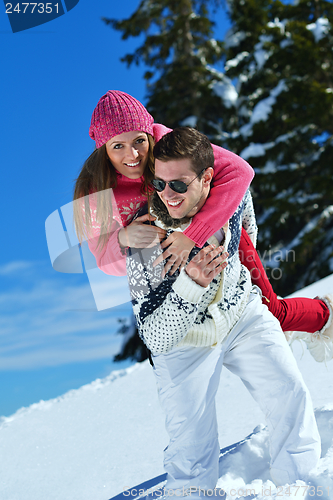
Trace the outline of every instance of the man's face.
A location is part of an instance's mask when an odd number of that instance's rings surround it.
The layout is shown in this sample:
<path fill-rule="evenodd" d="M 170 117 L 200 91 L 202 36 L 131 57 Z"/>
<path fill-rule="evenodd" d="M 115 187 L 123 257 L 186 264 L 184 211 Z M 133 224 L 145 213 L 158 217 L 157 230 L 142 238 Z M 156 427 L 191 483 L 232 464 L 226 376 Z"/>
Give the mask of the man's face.
<path fill-rule="evenodd" d="M 160 179 L 166 182 L 165 189 L 161 192 L 156 192 L 166 207 L 171 217 L 175 219 L 179 219 L 185 217 L 193 217 L 201 208 L 205 202 L 209 192 L 210 181 L 212 177 L 213 169 L 208 167 L 203 173 L 201 179 L 195 178 L 197 174 L 191 168 L 191 159 L 172 160 L 165 162 L 155 159 L 155 178 Z M 174 180 L 179 180 L 185 182 L 188 186 L 186 193 L 178 193 L 172 190 L 167 183 Z"/>

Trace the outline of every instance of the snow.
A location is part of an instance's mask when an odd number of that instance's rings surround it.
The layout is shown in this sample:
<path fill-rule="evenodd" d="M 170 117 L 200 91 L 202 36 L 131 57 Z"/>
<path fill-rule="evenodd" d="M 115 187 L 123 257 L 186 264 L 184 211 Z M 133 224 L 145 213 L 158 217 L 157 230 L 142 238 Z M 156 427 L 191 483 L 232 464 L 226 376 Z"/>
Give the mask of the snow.
<path fill-rule="evenodd" d="M 226 77 L 224 77 L 222 82 L 215 82 L 213 86 L 213 90 L 223 101 L 224 105 L 228 108 L 234 106 L 238 98 L 238 94 L 235 87 L 230 79 Z"/>
<path fill-rule="evenodd" d="M 275 173 L 278 169 L 278 168 L 275 161 L 269 160 L 268 160 L 265 165 L 262 169 L 258 169 L 259 172 L 263 174 Z"/>
<path fill-rule="evenodd" d="M 246 138 L 252 135 L 253 124 L 267 120 L 276 102 L 276 99 L 281 92 L 288 90 L 284 80 L 282 79 L 275 88 L 270 91 L 269 97 L 262 99 L 254 106 L 249 123 L 245 124 L 239 129 L 239 133 L 245 138 Z M 248 159 L 251 155 L 253 151 L 257 157 L 265 154 L 265 150 L 274 146 L 275 142 L 271 142 L 264 145 L 260 144 L 251 144 L 246 148 L 240 154 L 244 159 Z M 282 137 L 276 139 L 276 143 L 284 140 L 283 135 Z M 290 136 L 296 132 L 294 131 L 288 135 Z M 288 134 L 284 135 L 287 139 Z"/>
<path fill-rule="evenodd" d="M 250 145 L 243 149 L 240 155 L 243 159 L 247 160 L 250 158 L 264 156 L 265 154 L 265 149 L 262 144 L 257 144 L 251 143 Z"/>
<path fill-rule="evenodd" d="M 257 224 L 259 227 L 264 224 L 265 221 L 270 218 L 272 214 L 276 211 L 276 208 L 272 206 L 271 206 L 262 213 L 262 215 L 258 216 L 257 219 Z"/>
<path fill-rule="evenodd" d="M 285 49 L 287 47 L 291 45 L 293 45 L 293 41 L 289 37 L 285 39 L 280 42 L 280 45 L 281 49 Z"/>
<path fill-rule="evenodd" d="M 286 20 L 280 21 L 279 18 L 276 18 L 275 17 L 274 22 L 269 22 L 268 25 L 269 28 L 278 28 L 280 29 L 280 33 L 283 34 L 285 33 L 285 26 L 287 22 Z"/>
<path fill-rule="evenodd" d="M 240 156 L 246 160 L 253 157 L 257 157 L 265 155 L 266 150 L 275 146 L 275 142 L 264 143 L 265 144 L 257 143 L 250 143 L 250 145 L 243 149 Z M 248 132 L 246 128 L 252 126 L 252 124 L 248 124 L 243 126 L 240 130 L 245 137 Z M 262 173 L 267 173 L 271 172 L 270 167 L 271 169 L 271 164 L 269 164 L 267 171 L 264 169 L 259 171 Z"/>
<path fill-rule="evenodd" d="M 272 55 L 272 51 L 268 51 L 263 48 L 263 44 L 267 42 L 271 42 L 272 40 L 272 36 L 262 35 L 259 38 L 260 41 L 255 45 L 255 49 L 254 56 L 257 64 L 258 70 L 262 69 L 265 63 L 269 58 Z"/>
<path fill-rule="evenodd" d="M 235 33 L 233 32 L 233 28 L 227 32 L 225 39 L 225 48 L 228 49 L 228 48 L 237 47 L 247 36 L 245 32 L 243 31 L 239 31 Z"/>
<path fill-rule="evenodd" d="M 268 60 L 271 54 L 271 52 L 269 52 L 263 49 L 258 47 L 258 46 L 262 44 L 257 44 L 255 48 L 256 48 L 255 53 L 254 51 L 254 56 L 257 64 L 258 70 L 262 69 L 262 68 L 267 60 Z"/>
<path fill-rule="evenodd" d="M 316 42 L 318 42 L 329 32 L 330 28 L 330 23 L 328 19 L 326 18 L 321 17 L 317 19 L 315 23 L 308 24 L 306 27 L 308 30 L 312 32 Z"/>
<path fill-rule="evenodd" d="M 270 91 L 270 96 L 258 102 L 255 106 L 253 110 L 251 117 L 251 123 L 256 123 L 260 121 L 266 121 L 268 118 L 279 94 L 283 92 L 288 90 L 286 85 L 283 79 L 281 79 L 275 88 Z"/>
<path fill-rule="evenodd" d="M 252 124 L 250 120 L 250 122 L 244 125 L 239 129 L 239 133 L 244 137 L 242 138 L 246 138 L 252 135 L 253 124 Z M 243 154 L 239 155 L 242 156 L 242 155 Z"/>
<path fill-rule="evenodd" d="M 197 117 L 193 115 L 184 119 L 180 124 L 180 126 L 188 126 L 194 128 L 196 127 L 197 121 Z"/>
<path fill-rule="evenodd" d="M 249 52 L 245 51 L 242 51 L 244 52 L 239 53 L 236 57 L 227 61 L 225 65 L 225 70 L 227 71 L 231 68 L 238 66 L 239 63 L 249 56 Z"/>
<path fill-rule="evenodd" d="M 245 147 L 239 155 L 246 160 L 252 157 L 256 157 L 265 155 L 266 150 L 273 148 L 277 144 L 281 143 L 285 143 L 294 137 L 298 134 L 305 133 L 311 127 L 306 126 L 294 130 L 286 134 L 279 136 L 273 141 L 264 144 L 260 143 L 250 143 L 246 148 Z M 253 119 L 255 119 L 252 114 L 250 122 L 244 125 L 239 129 L 239 133 L 245 138 L 249 137 L 252 133 Z M 300 167 L 297 164 L 293 163 L 286 167 L 283 165 L 277 168 L 282 170 L 287 168 L 294 170 Z M 272 172 L 270 164 L 268 162 L 268 168 L 266 172 L 265 167 L 259 171 L 262 173 L 268 173 Z M 320 150 L 315 154 L 313 156 L 313 160 L 320 156 L 320 154 L 324 151 Z M 267 100 L 263 99 L 259 104 Z M 260 114 L 258 112 L 257 116 Z"/>
<path fill-rule="evenodd" d="M 277 165 L 275 161 L 271 160 L 268 160 L 263 168 L 255 168 L 255 172 L 258 173 L 263 174 L 267 174 L 274 173 L 278 171 L 291 171 L 296 170 L 300 167 L 297 163 L 293 163 L 282 165 Z M 307 199 L 312 199 L 309 197 L 313 196 L 313 198 L 317 198 L 318 197 L 317 193 L 316 195 L 309 195 Z M 264 149 L 268 149 L 266 144 Z"/>
<path fill-rule="evenodd" d="M 58 398 L 41 402 L 20 410 L 11 416 L 0 419 L 0 469 L 1 473 L 0 490 L 0 500 L 107 500 L 127 491 L 117 499 L 136 498 L 139 489 L 163 487 L 163 450 L 168 442 L 163 416 L 159 405 L 153 372 L 148 361 L 111 374 L 107 377 L 72 391 Z M 219 487 L 228 491 L 227 500 L 249 499 L 250 490 L 256 490 L 258 500 L 287 499 L 304 499 L 306 490 L 309 486 L 302 482 L 277 490 L 269 478 L 269 442 L 263 415 L 239 379 L 224 368 L 216 400 L 221 451 Z M 319 429 L 322 439 L 322 456 L 318 469 L 311 475 L 320 499 L 328 499 L 327 488 L 333 488 L 333 360 L 327 364 L 315 362 L 300 341 L 293 344 L 294 354 L 313 399 Z M 299 292 L 298 295 L 312 297 L 333 291 L 333 274 Z"/>

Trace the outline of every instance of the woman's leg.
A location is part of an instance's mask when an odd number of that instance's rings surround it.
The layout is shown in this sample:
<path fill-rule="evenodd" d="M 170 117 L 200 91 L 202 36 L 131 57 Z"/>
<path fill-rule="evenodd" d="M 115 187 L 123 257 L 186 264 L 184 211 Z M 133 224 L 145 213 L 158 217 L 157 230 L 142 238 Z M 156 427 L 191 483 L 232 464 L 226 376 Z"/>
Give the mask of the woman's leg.
<path fill-rule="evenodd" d="M 240 259 L 243 265 L 250 271 L 253 284 L 257 285 L 262 291 L 263 301 L 272 313 L 279 321 L 283 331 L 304 331 L 310 333 L 318 332 L 325 326 L 329 319 L 330 313 L 329 307 L 323 300 L 304 298 L 292 298 L 280 300 L 277 297 L 266 274 L 265 270 L 247 232 L 243 228 L 239 248 Z"/>

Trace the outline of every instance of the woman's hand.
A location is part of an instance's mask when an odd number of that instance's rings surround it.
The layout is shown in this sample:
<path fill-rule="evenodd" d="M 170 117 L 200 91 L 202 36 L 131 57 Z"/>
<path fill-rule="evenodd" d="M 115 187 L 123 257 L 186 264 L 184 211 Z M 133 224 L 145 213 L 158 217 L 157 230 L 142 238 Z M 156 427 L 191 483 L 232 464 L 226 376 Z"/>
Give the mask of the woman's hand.
<path fill-rule="evenodd" d="M 221 246 L 215 248 L 215 245 L 210 245 L 203 248 L 193 258 L 186 267 L 185 270 L 189 277 L 199 285 L 203 287 L 207 287 L 213 279 L 215 277 L 227 266 L 226 260 L 229 254 L 226 252 L 222 253 L 225 247 Z"/>
<path fill-rule="evenodd" d="M 143 222 L 156 220 L 154 216 L 147 214 L 137 218 L 137 219 L 127 226 L 121 229 L 118 234 L 118 240 L 121 247 L 144 248 L 150 248 L 159 243 L 165 237 L 166 231 L 156 226 L 143 224 Z"/>
<path fill-rule="evenodd" d="M 171 269 L 170 274 L 171 276 L 178 268 L 182 269 L 186 264 L 189 255 L 192 249 L 196 245 L 193 241 L 181 232 L 175 231 L 165 240 L 161 244 L 161 249 L 167 248 L 154 262 L 152 267 L 156 266 L 164 260 L 170 257 L 165 265 L 164 269 L 161 275 L 162 279 L 164 278 L 167 272 Z"/>

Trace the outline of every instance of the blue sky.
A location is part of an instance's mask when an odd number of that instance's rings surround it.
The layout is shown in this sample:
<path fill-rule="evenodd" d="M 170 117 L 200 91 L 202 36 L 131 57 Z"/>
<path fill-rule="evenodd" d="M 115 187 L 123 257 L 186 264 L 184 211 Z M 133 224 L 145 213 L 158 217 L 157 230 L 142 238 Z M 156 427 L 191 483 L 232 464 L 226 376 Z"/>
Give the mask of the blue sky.
<path fill-rule="evenodd" d="M 0 155 L 2 178 L 1 200 L 2 212 L 2 228 L 0 258 L 0 415 L 9 415 L 22 406 L 53 397 L 108 374 L 110 370 L 122 368 L 126 363 L 114 365 L 111 359 L 118 350 L 122 338 L 114 333 L 119 327 L 118 318 L 129 316 L 131 305 L 122 303 L 115 307 L 98 311 L 87 276 L 83 274 L 64 274 L 55 272 L 51 266 L 45 235 L 45 221 L 50 214 L 71 201 L 74 181 L 84 161 L 94 148 L 94 142 L 89 138 L 88 130 L 92 112 L 99 98 L 109 89 L 123 90 L 145 103 L 144 67 L 128 68 L 118 60 L 121 56 L 137 47 L 140 39 L 122 41 L 120 35 L 102 22 L 101 17 L 127 18 L 137 7 L 139 0 L 128 0 L 124 2 L 80 0 L 77 6 L 66 14 L 44 25 L 25 31 L 13 34 L 3 6 L 0 14 L 1 66 L 1 144 Z M 222 38 L 228 26 L 224 12 L 220 11 L 215 17 L 217 24 L 217 37 Z M 118 289 L 118 282 L 112 282 L 112 286 Z"/>

